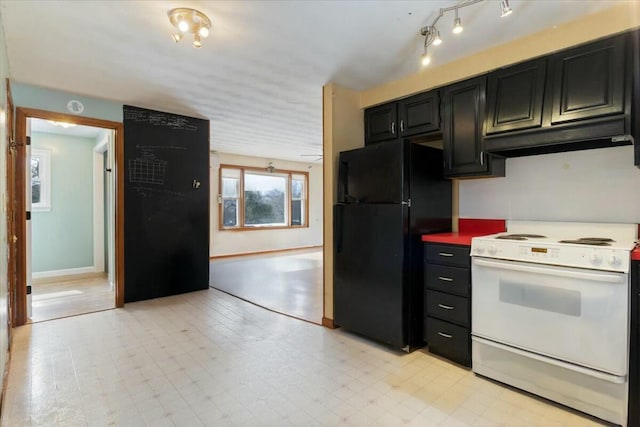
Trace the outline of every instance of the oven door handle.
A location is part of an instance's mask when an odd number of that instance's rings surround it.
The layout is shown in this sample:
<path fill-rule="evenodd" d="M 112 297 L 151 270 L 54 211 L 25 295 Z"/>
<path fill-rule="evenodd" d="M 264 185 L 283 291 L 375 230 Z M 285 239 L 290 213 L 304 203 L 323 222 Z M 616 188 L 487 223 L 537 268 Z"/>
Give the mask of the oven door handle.
<path fill-rule="evenodd" d="M 528 358 L 553 365 L 576 372 L 606 381 L 619 384 L 624 383 L 626 379 L 626 375 L 620 376 L 576 365 L 556 359 L 516 348 L 485 339 L 477 336 L 472 336 L 471 339 L 477 342 L 506 351 Z"/>
<path fill-rule="evenodd" d="M 594 273 L 579 271 L 575 271 L 567 269 L 554 269 L 537 267 L 512 263 L 499 262 L 482 259 L 474 258 L 473 265 L 491 268 L 548 275 L 552 276 L 572 278 L 601 282 L 627 284 L 627 279 L 623 273 L 618 274 Z"/>

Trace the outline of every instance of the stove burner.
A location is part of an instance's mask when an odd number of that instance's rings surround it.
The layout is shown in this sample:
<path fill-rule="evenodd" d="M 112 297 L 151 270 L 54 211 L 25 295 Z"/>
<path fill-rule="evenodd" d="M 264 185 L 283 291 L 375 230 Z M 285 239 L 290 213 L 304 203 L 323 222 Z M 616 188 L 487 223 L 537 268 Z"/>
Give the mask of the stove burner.
<path fill-rule="evenodd" d="M 611 244 L 606 241 L 598 240 L 591 240 L 584 238 L 580 238 L 582 239 L 570 240 L 560 240 L 559 243 L 564 243 L 579 244 L 597 246 L 611 246 Z"/>
<path fill-rule="evenodd" d="M 514 240 L 528 240 L 528 238 L 546 238 L 546 236 L 534 234 L 509 234 L 505 235 L 496 236 L 495 239 Z"/>
<path fill-rule="evenodd" d="M 585 237 L 583 238 L 579 238 L 578 240 L 596 241 L 603 242 L 614 242 L 616 241 L 610 238 L 592 237 Z"/>

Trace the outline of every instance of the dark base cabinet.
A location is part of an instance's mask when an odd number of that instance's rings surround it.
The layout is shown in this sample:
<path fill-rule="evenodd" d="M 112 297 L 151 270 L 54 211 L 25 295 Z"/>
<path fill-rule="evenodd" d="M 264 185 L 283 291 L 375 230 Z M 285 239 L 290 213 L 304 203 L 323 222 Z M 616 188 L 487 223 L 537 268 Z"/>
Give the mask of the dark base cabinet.
<path fill-rule="evenodd" d="M 630 348 L 629 371 L 630 384 L 629 385 L 629 399 L 628 426 L 640 426 L 640 261 L 633 261 L 632 267 L 631 312 L 631 333 Z"/>
<path fill-rule="evenodd" d="M 424 304 L 425 311 L 424 324 L 424 339 L 427 343 L 429 351 L 465 366 L 471 367 L 471 347 L 470 334 L 471 320 L 470 311 L 471 299 L 470 248 L 466 246 L 425 243 Z"/>

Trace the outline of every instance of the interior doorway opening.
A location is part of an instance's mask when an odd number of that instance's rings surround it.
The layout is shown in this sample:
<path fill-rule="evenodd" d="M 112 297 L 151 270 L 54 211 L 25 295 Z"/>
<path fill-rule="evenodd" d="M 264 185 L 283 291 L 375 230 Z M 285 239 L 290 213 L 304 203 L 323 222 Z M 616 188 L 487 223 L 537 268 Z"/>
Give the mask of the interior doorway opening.
<path fill-rule="evenodd" d="M 45 160 L 42 161 L 42 178 L 39 169 L 35 179 L 41 181 L 32 186 L 31 149 L 32 118 L 80 126 L 100 128 L 109 142 L 101 144 L 97 143 L 91 148 L 88 167 L 92 170 L 91 180 L 92 186 L 102 187 L 102 193 L 94 192 L 89 203 L 91 214 L 91 234 L 102 235 L 102 239 L 92 240 L 89 250 L 92 270 L 86 274 L 101 273 L 111 294 L 109 303 L 110 307 L 122 307 L 124 303 L 124 283 L 123 272 L 124 264 L 123 184 L 124 174 L 121 166 L 123 161 L 123 123 L 66 114 L 16 107 L 16 136 L 15 171 L 9 183 L 14 195 L 10 215 L 15 221 L 13 240 L 16 244 L 16 249 L 8 263 L 17 265 L 15 281 L 10 284 L 12 326 L 19 326 L 28 323 L 34 296 L 32 271 L 33 263 L 31 248 L 32 229 L 32 217 L 38 213 L 32 210 L 32 200 L 38 208 L 55 209 L 56 198 L 42 186 L 42 179 L 46 178 Z M 74 279 L 82 279 L 76 265 L 66 268 L 59 268 L 54 277 L 67 277 L 70 269 Z M 62 234 L 55 236 L 64 239 L 77 233 L 77 223 L 62 229 Z M 76 289 L 61 289 L 57 296 L 77 295 Z M 109 174 L 109 186 L 105 186 L 105 178 L 101 171 Z M 70 171 L 75 171 L 79 164 L 74 164 Z M 96 212 L 103 212 L 103 216 L 92 214 Z M 68 215 L 72 216 L 76 211 L 72 209 Z M 94 308 L 84 312 L 98 311 Z M 41 153 L 43 160 L 48 155 Z M 109 167 L 105 167 L 105 157 Z M 37 192 L 34 200 L 32 192 Z M 95 250 L 103 247 L 103 252 Z"/>
<path fill-rule="evenodd" d="M 113 224 L 115 218 L 113 198 L 113 158 L 114 130 L 29 118 L 30 144 L 29 173 L 27 177 L 28 200 L 31 204 L 31 225 L 27 247 L 28 268 L 31 272 L 31 281 L 27 271 L 27 282 L 31 284 L 31 297 L 27 296 L 27 312 L 32 322 L 41 321 L 115 308 Z"/>

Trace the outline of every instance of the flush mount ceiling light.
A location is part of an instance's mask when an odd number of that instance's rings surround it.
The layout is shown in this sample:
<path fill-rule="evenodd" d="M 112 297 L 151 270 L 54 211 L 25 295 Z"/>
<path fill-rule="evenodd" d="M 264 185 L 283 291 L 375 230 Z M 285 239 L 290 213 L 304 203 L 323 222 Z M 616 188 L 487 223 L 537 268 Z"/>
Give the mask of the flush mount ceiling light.
<path fill-rule="evenodd" d="M 452 31 L 455 34 L 460 34 L 463 30 L 461 19 L 458 15 L 459 9 L 484 1 L 485 0 L 464 0 L 456 5 L 446 8 L 441 8 L 438 14 L 431 25 L 422 27 L 420 31 L 420 34 L 425 37 L 424 44 L 424 51 L 421 57 L 422 66 L 427 66 L 431 61 L 431 57 L 428 50 L 429 46 L 439 46 L 442 42 L 439 31 L 436 25 L 446 12 L 455 11 L 455 16 Z M 504 17 L 512 13 L 508 0 L 503 0 L 500 2 L 501 10 L 501 17 Z"/>
<path fill-rule="evenodd" d="M 76 125 L 76 124 L 65 122 L 60 122 L 56 121 L 48 120 L 48 124 L 49 123 L 52 125 L 61 127 L 67 129 L 65 128 L 75 127 Z"/>
<path fill-rule="evenodd" d="M 185 34 L 193 34 L 194 38 L 192 45 L 195 48 L 199 48 L 202 46 L 201 39 L 208 37 L 211 27 L 211 21 L 205 14 L 197 10 L 189 8 L 176 8 L 167 12 L 171 24 L 179 31 L 172 35 L 173 40 L 177 43 L 183 38 Z"/>

